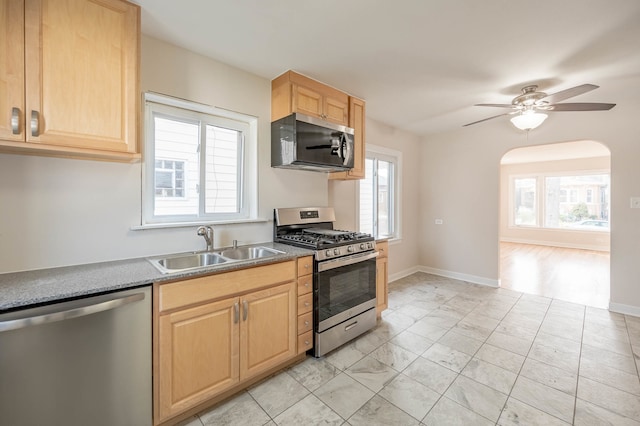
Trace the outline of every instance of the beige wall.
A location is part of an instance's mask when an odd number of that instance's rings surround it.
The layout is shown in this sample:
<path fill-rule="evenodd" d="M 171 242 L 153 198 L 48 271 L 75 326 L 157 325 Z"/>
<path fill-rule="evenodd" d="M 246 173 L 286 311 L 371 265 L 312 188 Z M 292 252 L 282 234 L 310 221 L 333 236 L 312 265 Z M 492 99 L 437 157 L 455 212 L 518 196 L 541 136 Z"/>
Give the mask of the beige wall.
<path fill-rule="evenodd" d="M 551 117 L 539 128 L 527 135 L 512 128 L 507 121 L 498 119 L 445 134 L 422 138 L 369 119 L 367 123 L 367 142 L 403 151 L 402 240 L 390 246 L 390 273 L 392 279 L 418 269 L 453 275 L 475 282 L 497 283 L 499 278 L 498 249 L 499 231 L 500 158 L 509 150 L 517 147 L 583 139 L 597 140 L 610 147 L 612 178 L 611 282 L 612 308 L 640 314 L 640 209 L 629 209 L 629 196 L 640 196 L 639 135 L 640 94 L 630 89 L 628 99 L 618 99 L 619 105 L 611 111 L 590 113 L 562 113 Z M 141 194 L 141 164 L 123 164 L 0 154 L 0 273 L 201 249 L 205 244 L 195 233 L 195 227 L 133 231 L 131 227 L 140 224 Z M 272 240 L 272 208 L 328 204 L 337 206 L 340 227 L 355 228 L 356 182 L 328 182 L 325 174 L 270 168 L 270 84 L 268 80 L 148 37 L 142 37 L 141 88 L 254 115 L 259 118 L 259 212 L 264 221 L 258 223 L 216 226 L 216 246 L 229 245 L 234 238 L 245 244 Z M 443 219 L 443 225 L 434 225 L 434 219 Z"/>
<path fill-rule="evenodd" d="M 552 114 L 542 126 L 528 135 L 513 128 L 507 120 L 498 119 L 445 134 L 424 138 L 421 167 L 422 192 L 421 196 L 422 238 L 422 265 L 433 268 L 495 281 L 499 280 L 499 222 L 500 160 L 507 151 L 518 147 L 576 140 L 596 140 L 607 146 L 611 152 L 612 191 L 611 196 L 611 307 L 618 311 L 630 311 L 640 316 L 640 263 L 638 257 L 640 250 L 640 209 L 630 209 L 629 197 L 640 196 L 640 168 L 636 165 L 640 156 L 640 121 L 636 118 L 640 113 L 640 97 L 636 91 L 630 91 L 628 99 L 619 99 L 616 108 L 607 112 Z M 434 218 L 443 218 L 444 225 L 434 225 Z"/>
<path fill-rule="evenodd" d="M 401 185 L 401 239 L 390 241 L 389 254 L 389 275 L 391 280 L 399 278 L 415 271 L 419 261 L 419 250 L 420 242 L 419 235 L 414 231 L 420 228 L 419 204 L 420 184 L 418 179 L 420 166 L 420 138 L 413 134 L 396 129 L 367 117 L 366 126 L 366 140 L 367 144 L 393 149 L 402 152 Z M 357 181 L 331 181 L 329 185 L 329 203 L 335 206 L 338 221 L 335 226 L 345 229 L 357 229 L 358 222 L 357 215 L 358 185 Z"/>
<path fill-rule="evenodd" d="M 610 171 L 610 157 L 596 157 L 590 158 L 530 163 L 511 164 L 501 165 L 500 194 L 500 240 L 505 241 L 549 245 L 562 247 L 609 251 L 610 247 L 610 237 L 608 232 L 553 229 L 521 227 L 509 226 L 509 188 L 511 175 L 525 175 L 535 173 L 574 172 L 579 173 L 591 171 Z"/>
<path fill-rule="evenodd" d="M 125 164 L 0 154 L 0 273 L 204 249 L 206 244 L 195 232 L 196 227 L 132 231 L 131 226 L 140 225 L 141 197 L 141 164 Z M 273 208 L 306 205 L 325 205 L 329 202 L 326 174 L 275 169 L 270 167 L 270 81 L 246 72 L 143 35 L 141 61 L 141 91 L 153 91 L 258 116 L 258 140 L 259 214 L 263 221 L 256 223 L 215 226 L 215 243 L 217 247 L 228 245 L 236 238 L 241 243 L 272 241 Z"/>

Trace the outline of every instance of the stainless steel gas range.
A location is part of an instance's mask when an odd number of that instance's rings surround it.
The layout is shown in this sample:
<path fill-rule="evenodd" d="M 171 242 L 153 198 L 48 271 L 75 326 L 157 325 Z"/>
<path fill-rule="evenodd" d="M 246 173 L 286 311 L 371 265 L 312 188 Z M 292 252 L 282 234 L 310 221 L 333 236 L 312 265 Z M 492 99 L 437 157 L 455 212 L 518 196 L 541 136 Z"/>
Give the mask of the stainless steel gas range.
<path fill-rule="evenodd" d="M 367 234 L 333 229 L 335 214 L 333 208 L 325 207 L 274 209 L 274 241 L 314 250 L 313 296 L 314 300 L 314 356 L 320 357 L 376 326 L 376 258 L 378 254 L 373 236 Z"/>

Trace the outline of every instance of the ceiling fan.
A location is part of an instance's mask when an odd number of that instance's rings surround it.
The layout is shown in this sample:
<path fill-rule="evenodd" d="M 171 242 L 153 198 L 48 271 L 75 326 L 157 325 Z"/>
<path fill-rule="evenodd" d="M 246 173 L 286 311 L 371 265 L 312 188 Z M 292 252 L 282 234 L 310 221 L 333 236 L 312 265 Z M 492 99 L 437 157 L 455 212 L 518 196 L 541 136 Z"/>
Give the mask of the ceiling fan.
<path fill-rule="evenodd" d="M 549 95 L 543 92 L 537 91 L 538 85 L 529 85 L 522 88 L 522 94 L 514 98 L 511 104 L 476 104 L 475 106 L 506 108 L 512 109 L 512 111 L 501 114 L 466 124 L 463 127 L 479 123 L 499 117 L 507 115 L 512 115 L 511 122 L 518 128 L 522 130 L 530 130 L 539 126 L 547 117 L 546 112 L 575 111 L 592 111 L 609 110 L 617 104 L 609 103 L 556 103 L 567 99 L 594 90 L 600 86 L 590 84 L 585 84 L 557 92 Z"/>

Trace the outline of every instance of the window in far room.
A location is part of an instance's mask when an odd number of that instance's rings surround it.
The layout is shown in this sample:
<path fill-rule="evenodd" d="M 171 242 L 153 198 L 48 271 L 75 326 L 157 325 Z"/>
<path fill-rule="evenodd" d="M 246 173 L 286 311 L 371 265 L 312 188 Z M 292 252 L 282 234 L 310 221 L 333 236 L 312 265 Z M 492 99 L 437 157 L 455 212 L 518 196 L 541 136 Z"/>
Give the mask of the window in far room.
<path fill-rule="evenodd" d="M 610 201 L 610 175 L 606 173 L 595 172 L 590 174 L 565 174 L 561 173 L 547 174 L 541 173 L 534 176 L 512 176 L 511 181 L 511 226 L 522 227 L 536 227 L 556 229 L 566 229 L 586 231 L 609 231 Z"/>
<path fill-rule="evenodd" d="M 399 176 L 399 169 L 401 161 L 401 153 L 397 151 L 368 145 L 365 161 L 365 178 L 359 181 L 359 193 L 360 197 L 359 208 L 359 231 L 371 234 L 376 238 L 399 238 L 399 202 L 398 198 L 400 185 Z"/>

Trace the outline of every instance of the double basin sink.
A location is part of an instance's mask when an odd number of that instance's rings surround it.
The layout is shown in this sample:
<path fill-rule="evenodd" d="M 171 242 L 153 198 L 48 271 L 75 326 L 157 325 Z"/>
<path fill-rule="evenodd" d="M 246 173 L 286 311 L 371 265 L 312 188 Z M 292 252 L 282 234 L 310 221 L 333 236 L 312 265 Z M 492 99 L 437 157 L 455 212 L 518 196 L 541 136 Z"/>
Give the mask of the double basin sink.
<path fill-rule="evenodd" d="M 180 272 L 188 270 L 194 270 L 231 262 L 235 262 L 273 257 L 278 255 L 285 254 L 284 252 L 263 246 L 248 246 L 246 247 L 230 248 L 217 251 L 213 251 L 190 253 L 155 257 L 147 259 L 162 273 L 169 273 Z"/>

